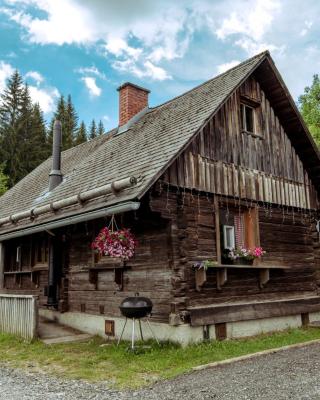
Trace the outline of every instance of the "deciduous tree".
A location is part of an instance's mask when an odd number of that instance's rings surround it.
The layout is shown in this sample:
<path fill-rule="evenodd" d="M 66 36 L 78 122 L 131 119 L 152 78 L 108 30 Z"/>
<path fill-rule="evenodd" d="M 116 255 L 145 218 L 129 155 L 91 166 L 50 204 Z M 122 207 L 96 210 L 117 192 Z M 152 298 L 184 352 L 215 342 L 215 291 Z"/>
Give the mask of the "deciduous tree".
<path fill-rule="evenodd" d="M 318 75 L 313 75 L 313 81 L 310 87 L 305 87 L 304 94 L 299 97 L 299 102 L 300 110 L 304 119 L 307 124 L 309 129 L 317 144 L 320 148 L 320 80 Z"/>

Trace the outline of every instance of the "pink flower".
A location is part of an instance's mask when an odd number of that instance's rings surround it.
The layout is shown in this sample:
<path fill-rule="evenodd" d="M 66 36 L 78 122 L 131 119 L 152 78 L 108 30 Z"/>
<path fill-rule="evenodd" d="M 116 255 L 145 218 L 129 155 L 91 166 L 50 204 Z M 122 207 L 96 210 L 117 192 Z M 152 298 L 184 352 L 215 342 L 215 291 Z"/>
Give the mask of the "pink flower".
<path fill-rule="evenodd" d="M 122 258 L 126 260 L 133 257 L 135 248 L 137 244 L 137 241 L 131 233 L 129 229 L 124 229 L 112 232 L 106 227 L 101 230 L 92 244 L 91 247 L 96 250 L 102 255 L 109 255 L 107 256 Z"/>
<path fill-rule="evenodd" d="M 257 258 L 263 257 L 261 256 L 266 253 L 262 248 L 263 247 L 257 247 L 253 249 L 253 255 Z"/>

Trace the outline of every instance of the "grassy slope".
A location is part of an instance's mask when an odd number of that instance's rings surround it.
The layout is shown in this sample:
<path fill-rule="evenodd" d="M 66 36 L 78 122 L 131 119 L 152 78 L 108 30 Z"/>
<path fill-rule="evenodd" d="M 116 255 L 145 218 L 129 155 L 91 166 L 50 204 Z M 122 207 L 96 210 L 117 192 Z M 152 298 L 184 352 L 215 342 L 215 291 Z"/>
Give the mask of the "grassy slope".
<path fill-rule="evenodd" d="M 137 387 L 164 378 L 171 378 L 181 373 L 189 371 L 192 367 L 197 365 L 226 359 L 263 350 L 320 338 L 320 329 L 295 329 L 284 332 L 267 335 L 262 335 L 247 339 L 231 340 L 220 342 L 214 341 L 190 346 L 184 348 L 171 344 L 164 345 L 159 348 L 153 343 L 152 348 L 136 354 L 127 351 L 127 344 L 123 344 L 118 348 L 112 344 L 101 347 L 102 339 L 97 338 L 86 343 L 63 344 L 47 346 L 38 341 L 30 344 L 9 335 L 0 335 L 0 364 L 29 369 L 54 374 L 66 378 L 84 379 L 90 381 L 105 381 L 118 387 Z"/>

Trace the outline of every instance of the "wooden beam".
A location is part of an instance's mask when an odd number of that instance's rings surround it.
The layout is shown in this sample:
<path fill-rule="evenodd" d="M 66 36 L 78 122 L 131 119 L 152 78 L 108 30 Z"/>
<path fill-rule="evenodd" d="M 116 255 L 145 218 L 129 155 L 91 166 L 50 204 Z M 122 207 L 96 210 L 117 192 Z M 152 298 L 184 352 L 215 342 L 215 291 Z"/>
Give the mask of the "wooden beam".
<path fill-rule="evenodd" d="M 260 269 L 259 272 L 259 278 L 260 288 L 262 288 L 269 282 L 270 278 L 270 269 Z"/>
<path fill-rule="evenodd" d="M 293 315 L 304 313 L 320 311 L 320 296 L 315 296 L 313 297 L 305 298 L 289 299 L 274 301 L 268 301 L 241 303 L 231 303 L 215 304 L 188 308 L 191 320 L 191 325 L 194 326 L 210 325 L 218 323 L 254 320 L 265 318 Z"/>
<path fill-rule="evenodd" d="M 221 290 L 222 286 L 227 282 L 227 268 L 222 268 L 224 269 L 219 269 L 218 268 L 216 277 L 217 283 L 217 289 L 220 290 Z"/>
<path fill-rule="evenodd" d="M 215 222 L 216 242 L 216 246 L 217 260 L 218 264 L 221 264 L 221 246 L 220 229 L 220 225 L 219 206 L 219 201 L 217 196 L 215 194 L 214 198 L 214 202 L 215 218 Z"/>

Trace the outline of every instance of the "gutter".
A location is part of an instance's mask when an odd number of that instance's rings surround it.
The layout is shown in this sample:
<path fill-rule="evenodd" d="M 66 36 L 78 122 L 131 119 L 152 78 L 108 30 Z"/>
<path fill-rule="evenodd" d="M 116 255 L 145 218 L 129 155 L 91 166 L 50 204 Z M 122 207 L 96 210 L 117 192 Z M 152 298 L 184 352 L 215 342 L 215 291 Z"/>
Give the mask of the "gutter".
<path fill-rule="evenodd" d="M 54 221 L 23 229 L 7 233 L 0 235 L 0 242 L 6 240 L 24 236 L 40 232 L 58 228 L 79 223 L 96 219 L 108 216 L 125 212 L 134 211 L 138 210 L 140 206 L 140 202 L 127 202 L 125 203 L 120 203 L 120 204 L 92 211 L 78 215 L 68 217 Z"/>
<path fill-rule="evenodd" d="M 32 220 L 38 216 L 50 212 L 54 212 L 66 207 L 79 203 L 81 204 L 89 200 L 111 193 L 116 194 L 122 190 L 129 188 L 137 184 L 137 179 L 132 176 L 127 178 L 122 179 L 103 186 L 86 191 L 84 191 L 72 196 L 61 200 L 55 201 L 45 205 L 36 207 L 32 209 L 27 210 L 5 217 L 0 219 L 0 226 L 10 223 L 15 223 L 23 219 L 29 218 Z"/>

